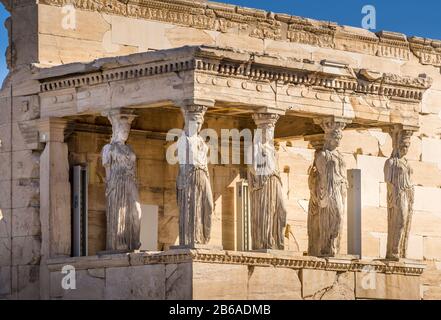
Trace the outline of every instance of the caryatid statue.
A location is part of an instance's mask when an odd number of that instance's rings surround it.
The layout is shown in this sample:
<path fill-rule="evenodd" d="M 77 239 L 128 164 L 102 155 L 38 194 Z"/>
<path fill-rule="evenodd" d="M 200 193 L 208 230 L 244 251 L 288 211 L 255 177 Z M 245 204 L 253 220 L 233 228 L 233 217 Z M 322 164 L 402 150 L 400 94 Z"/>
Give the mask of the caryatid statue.
<path fill-rule="evenodd" d="M 257 126 L 257 129 L 254 141 L 253 159 L 253 163 L 250 167 L 248 174 L 248 180 L 250 188 L 252 248 L 255 250 L 267 249 L 284 250 L 284 229 L 286 225 L 286 217 L 287 213 L 283 199 L 282 188 L 282 184 L 278 168 L 275 148 L 274 143 L 274 128 L 279 116 L 275 114 L 261 113 L 255 113 L 253 118 Z"/>
<path fill-rule="evenodd" d="M 410 139 L 413 132 L 409 130 L 404 130 L 401 125 L 396 125 L 390 131 L 393 144 L 393 149 L 391 157 L 385 163 L 384 169 L 385 181 L 387 184 L 388 225 L 388 234 L 386 259 L 390 259 L 395 260 L 406 257 L 409 236 L 413 211 L 414 189 L 411 178 L 412 170 L 405 157 L 408 151 L 410 144 Z"/>
<path fill-rule="evenodd" d="M 106 171 L 107 227 L 106 246 L 106 250 L 111 251 L 133 251 L 139 249 L 141 245 L 140 240 L 141 207 L 139 201 L 139 196 L 136 178 L 136 156 L 131 147 L 126 144 L 130 131 L 130 127 L 135 115 L 117 110 L 112 110 L 106 114 L 112 125 L 113 134 L 110 143 L 104 146 L 102 153 L 102 163 Z"/>
<path fill-rule="evenodd" d="M 343 157 L 337 149 L 342 138 L 342 133 L 347 121 L 339 121 L 332 117 L 315 120 L 324 130 L 324 136 L 323 147 L 316 149 L 314 162 L 310 172 L 310 179 L 309 184 L 311 189 L 311 197 L 308 222 L 315 225 L 308 225 L 309 240 L 313 239 L 319 242 L 318 246 L 310 245 L 309 248 L 314 248 L 310 254 L 315 254 L 321 256 L 334 256 L 339 253 L 344 216 L 346 211 L 347 187 L 346 168 Z"/>
<path fill-rule="evenodd" d="M 208 243 L 210 239 L 213 209 L 213 199 L 208 168 L 208 146 L 200 134 L 205 114 L 207 107 L 199 105 L 189 105 L 182 108 L 185 121 L 185 126 L 181 136 L 179 137 L 178 142 L 179 171 L 177 179 L 177 200 L 180 214 L 179 219 L 179 231 L 180 245 L 193 247 L 196 245 L 204 245 Z"/>
<path fill-rule="evenodd" d="M 308 255 L 313 256 L 320 256 L 321 248 L 320 232 L 319 207 L 317 189 L 318 174 L 318 170 L 315 164 L 315 159 L 317 158 L 317 154 L 323 150 L 324 138 L 324 134 L 317 134 L 319 135 L 309 136 L 307 139 L 315 150 L 314 158 L 314 162 L 310 167 L 308 171 L 308 184 L 310 192 L 310 196 L 308 208 L 307 230 L 308 236 Z"/>

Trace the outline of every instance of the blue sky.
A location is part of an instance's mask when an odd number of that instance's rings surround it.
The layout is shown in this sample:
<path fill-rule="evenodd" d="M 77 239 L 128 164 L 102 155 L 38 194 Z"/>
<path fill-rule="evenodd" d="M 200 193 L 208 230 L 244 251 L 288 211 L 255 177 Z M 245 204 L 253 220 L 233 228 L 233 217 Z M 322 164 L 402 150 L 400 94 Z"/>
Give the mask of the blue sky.
<path fill-rule="evenodd" d="M 223 0 L 223 2 L 244 6 L 263 9 L 275 12 L 289 13 L 289 14 L 336 22 L 340 24 L 360 27 L 363 16 L 361 12 L 362 7 L 366 5 L 373 5 L 376 9 L 376 31 L 383 30 L 394 31 L 412 35 L 436 39 L 441 39 L 441 0 L 395 0 Z M 6 65 L 4 55 L 7 45 L 7 33 L 3 23 L 8 16 L 8 14 L 1 4 L 0 6 L 0 81 L 2 81 L 7 73 Z"/>

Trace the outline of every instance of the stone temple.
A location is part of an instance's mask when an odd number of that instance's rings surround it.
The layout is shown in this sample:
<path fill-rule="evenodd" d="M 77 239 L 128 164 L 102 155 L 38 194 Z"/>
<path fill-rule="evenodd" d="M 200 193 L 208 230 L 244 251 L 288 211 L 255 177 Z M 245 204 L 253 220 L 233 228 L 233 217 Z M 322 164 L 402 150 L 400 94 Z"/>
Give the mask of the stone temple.
<path fill-rule="evenodd" d="M 6 21 L 10 42 L 6 55 L 9 73 L 0 92 L 0 299 L 441 299 L 441 138 L 441 42 L 387 31 L 377 32 L 299 17 L 213 2 L 193 0 L 1 0 L 12 16 Z M 245 134 L 239 142 L 233 135 L 245 132 L 265 133 L 251 143 L 259 161 L 243 162 L 247 152 Z M 182 163 L 169 161 L 173 149 L 192 155 L 194 161 Z M 224 131 L 232 134 L 227 140 L 220 139 Z M 231 161 L 236 153 L 241 161 Z M 203 136 L 211 128 L 211 137 Z M 219 162 L 210 161 L 219 154 Z"/>

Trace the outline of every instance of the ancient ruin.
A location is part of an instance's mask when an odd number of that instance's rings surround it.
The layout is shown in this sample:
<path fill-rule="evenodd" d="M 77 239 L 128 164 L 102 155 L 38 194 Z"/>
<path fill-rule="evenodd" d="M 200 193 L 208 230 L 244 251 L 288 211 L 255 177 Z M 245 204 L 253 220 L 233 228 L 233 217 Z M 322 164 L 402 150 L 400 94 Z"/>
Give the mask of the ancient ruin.
<path fill-rule="evenodd" d="M 7 53 L 9 73 L 0 92 L 0 299 L 441 299 L 441 211 L 437 200 L 441 198 L 441 72 L 441 53 L 438 41 L 385 31 L 376 32 L 278 13 L 200 0 L 37 0 L 1 1 L 12 15 L 7 21 L 10 43 Z M 62 287 L 66 266 L 75 270 L 76 290 Z M 246 163 L 247 145 L 252 146 L 253 163 Z M 376 287 L 366 286 L 366 277 L 373 277 Z M 354 181 L 352 172 L 359 172 L 361 181 Z M 348 222 L 360 221 L 360 231 Z"/>

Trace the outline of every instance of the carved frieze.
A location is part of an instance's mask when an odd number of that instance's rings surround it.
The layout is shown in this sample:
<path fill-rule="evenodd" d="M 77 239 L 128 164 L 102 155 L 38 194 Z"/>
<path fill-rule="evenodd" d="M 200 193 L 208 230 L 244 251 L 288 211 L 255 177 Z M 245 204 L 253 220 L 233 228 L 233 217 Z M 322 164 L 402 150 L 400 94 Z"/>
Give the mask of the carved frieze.
<path fill-rule="evenodd" d="M 391 32 L 382 32 L 363 35 L 333 23 L 280 14 L 275 14 L 261 10 L 245 8 L 225 4 L 184 0 L 129 0 L 125 1 L 113 0 L 40 0 L 41 4 L 60 6 L 72 4 L 79 9 L 151 20 L 212 31 L 227 32 L 232 29 L 246 33 L 250 36 L 259 38 L 286 41 L 367 54 L 403 60 L 409 60 L 412 52 L 421 59 L 421 63 L 441 66 L 441 55 L 439 42 L 437 41 L 412 37 L 408 38 L 403 34 Z"/>

